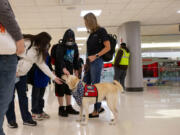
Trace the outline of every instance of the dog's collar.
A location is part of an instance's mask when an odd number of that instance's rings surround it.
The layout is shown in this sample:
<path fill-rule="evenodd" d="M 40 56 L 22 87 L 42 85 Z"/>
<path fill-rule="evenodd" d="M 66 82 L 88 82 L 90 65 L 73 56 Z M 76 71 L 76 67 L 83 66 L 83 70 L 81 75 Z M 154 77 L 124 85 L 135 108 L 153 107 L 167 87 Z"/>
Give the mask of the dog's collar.
<path fill-rule="evenodd" d="M 83 83 L 84 84 L 82 81 L 79 81 L 79 82 L 75 88 L 71 90 L 73 90 L 75 93 L 78 89 L 78 88 L 83 86 L 84 87 Z"/>

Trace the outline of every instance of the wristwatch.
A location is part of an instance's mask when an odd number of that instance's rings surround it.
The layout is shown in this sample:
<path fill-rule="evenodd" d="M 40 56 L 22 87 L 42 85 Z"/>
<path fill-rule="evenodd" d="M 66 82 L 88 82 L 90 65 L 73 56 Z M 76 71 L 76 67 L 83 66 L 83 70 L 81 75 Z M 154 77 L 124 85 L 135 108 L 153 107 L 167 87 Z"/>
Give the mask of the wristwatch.
<path fill-rule="evenodd" d="M 99 56 L 100 55 L 96 54 L 96 58 L 99 58 Z"/>

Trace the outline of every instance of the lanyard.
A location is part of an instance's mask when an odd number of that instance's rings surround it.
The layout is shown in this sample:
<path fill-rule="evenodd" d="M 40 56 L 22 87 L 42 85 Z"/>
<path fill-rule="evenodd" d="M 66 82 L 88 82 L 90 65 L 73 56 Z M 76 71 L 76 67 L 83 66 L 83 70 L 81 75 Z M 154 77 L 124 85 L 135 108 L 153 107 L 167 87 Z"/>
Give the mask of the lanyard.
<path fill-rule="evenodd" d="M 5 33 L 5 29 L 2 25 L 1 23 L 0 25 L 0 33 Z"/>

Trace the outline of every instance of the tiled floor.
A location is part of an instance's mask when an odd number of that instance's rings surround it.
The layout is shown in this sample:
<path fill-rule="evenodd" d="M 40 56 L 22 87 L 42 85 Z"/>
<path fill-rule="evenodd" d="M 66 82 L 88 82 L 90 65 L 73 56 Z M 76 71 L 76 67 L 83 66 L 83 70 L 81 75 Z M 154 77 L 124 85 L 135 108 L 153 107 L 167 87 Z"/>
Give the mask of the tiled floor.
<path fill-rule="evenodd" d="M 131 93 L 127 92 L 120 95 L 119 112 L 119 118 L 118 123 L 114 126 L 109 125 L 108 122 L 111 116 L 111 114 L 105 102 L 103 102 L 103 105 L 106 110 L 98 119 L 93 119 L 89 120 L 89 124 L 86 126 L 81 126 L 77 121 L 76 123 L 77 116 L 71 116 L 67 118 L 62 118 L 57 115 L 58 106 L 57 101 L 52 90 L 47 89 L 45 97 L 46 101 L 46 105 L 45 110 L 51 117 L 50 119 L 38 122 L 38 126 L 34 127 L 23 126 L 19 111 L 19 106 L 16 105 L 17 120 L 19 127 L 18 129 L 8 129 L 6 119 L 4 125 L 4 130 L 7 135 L 180 135 L 180 88 L 177 86 L 172 87 L 164 86 L 159 87 L 149 87 L 144 89 L 144 92 Z M 74 108 L 79 108 L 75 103 Z M 93 106 L 91 106 L 90 111 L 92 111 Z M 30 89 L 28 94 L 30 98 Z M 18 104 L 17 99 L 16 100 L 16 104 Z"/>

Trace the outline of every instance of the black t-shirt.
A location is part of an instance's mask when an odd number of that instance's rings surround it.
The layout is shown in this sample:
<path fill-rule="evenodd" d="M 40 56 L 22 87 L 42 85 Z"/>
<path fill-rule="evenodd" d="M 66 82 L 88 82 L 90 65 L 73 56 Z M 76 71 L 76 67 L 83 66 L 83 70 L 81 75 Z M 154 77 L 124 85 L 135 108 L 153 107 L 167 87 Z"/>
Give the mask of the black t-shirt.
<path fill-rule="evenodd" d="M 100 52 L 104 47 L 103 42 L 109 40 L 107 32 L 104 28 L 100 27 L 96 32 L 90 34 L 90 35 L 87 41 L 87 55 L 89 56 L 94 55 Z"/>
<path fill-rule="evenodd" d="M 57 55 L 56 53 L 55 66 L 55 72 L 59 77 L 62 73 L 63 75 L 63 68 L 66 68 L 72 75 L 73 73 L 73 69 L 78 70 L 78 59 L 79 53 L 78 48 L 76 44 L 71 47 L 67 47 L 66 45 L 60 44 L 59 44 L 56 49 L 57 49 L 56 51 Z"/>

